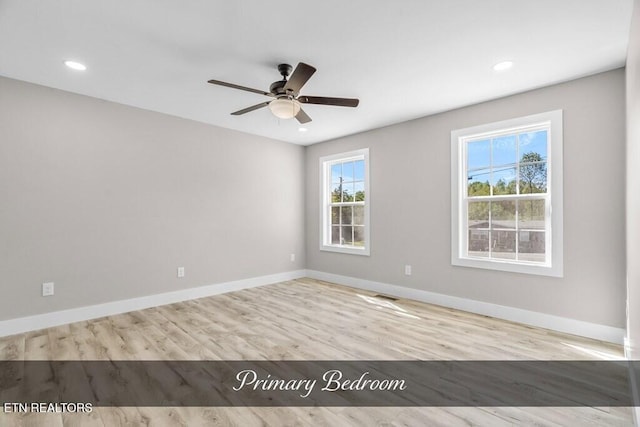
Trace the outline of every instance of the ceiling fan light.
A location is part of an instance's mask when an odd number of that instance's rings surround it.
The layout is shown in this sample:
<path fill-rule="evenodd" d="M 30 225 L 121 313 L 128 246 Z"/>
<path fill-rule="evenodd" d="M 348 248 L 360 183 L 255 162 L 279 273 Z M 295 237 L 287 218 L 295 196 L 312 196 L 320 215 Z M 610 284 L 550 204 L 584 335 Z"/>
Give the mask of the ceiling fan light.
<path fill-rule="evenodd" d="M 269 103 L 269 107 L 273 114 L 277 117 L 283 119 L 289 119 L 294 117 L 297 115 L 301 108 L 300 104 L 297 100 L 293 100 L 284 98 L 280 98 L 274 100 Z"/>

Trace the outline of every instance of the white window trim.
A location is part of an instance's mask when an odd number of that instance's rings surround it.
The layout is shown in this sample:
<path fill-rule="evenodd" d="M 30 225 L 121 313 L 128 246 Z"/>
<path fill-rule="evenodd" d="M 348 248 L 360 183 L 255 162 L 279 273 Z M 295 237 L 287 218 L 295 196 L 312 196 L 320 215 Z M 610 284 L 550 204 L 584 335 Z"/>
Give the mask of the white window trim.
<path fill-rule="evenodd" d="M 538 114 L 451 131 L 451 265 L 548 276 L 563 277 L 563 146 L 562 109 Z M 527 263 L 513 260 L 479 259 L 465 256 L 467 243 L 466 239 L 467 233 L 461 229 L 465 223 L 462 216 L 465 212 L 463 198 L 467 181 L 462 175 L 466 170 L 463 141 L 486 134 L 517 129 L 526 126 L 532 126 L 550 124 L 550 130 L 547 156 L 550 205 L 550 213 L 546 219 L 552 223 L 547 225 L 547 231 L 552 239 L 547 238 L 547 249 L 551 251 L 550 261 L 547 265 Z"/>
<path fill-rule="evenodd" d="M 369 164 L 369 148 L 363 149 L 321 157 L 319 160 L 320 178 L 320 250 L 350 254 L 369 256 L 371 243 L 370 238 L 370 211 L 371 195 L 369 189 L 370 185 Z M 329 163 L 337 160 L 346 161 L 352 159 L 359 159 L 364 157 L 365 168 L 364 173 L 365 202 L 364 207 L 365 220 L 364 229 L 365 246 L 359 247 L 336 245 L 331 244 L 330 228 L 329 224 L 330 218 L 330 206 L 327 202 L 329 199 L 329 190 L 331 177 Z"/>

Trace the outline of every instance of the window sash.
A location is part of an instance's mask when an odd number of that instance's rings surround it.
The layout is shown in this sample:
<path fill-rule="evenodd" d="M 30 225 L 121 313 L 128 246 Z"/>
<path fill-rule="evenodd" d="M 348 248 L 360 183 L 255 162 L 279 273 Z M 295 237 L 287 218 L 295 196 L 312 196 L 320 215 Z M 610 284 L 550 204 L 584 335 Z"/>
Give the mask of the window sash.
<path fill-rule="evenodd" d="M 551 164 L 549 160 L 551 151 L 550 141 L 551 137 L 551 123 L 546 123 L 511 127 L 511 128 L 472 134 L 463 136 L 459 139 L 459 143 L 462 148 L 461 153 L 462 158 L 461 183 L 467 183 L 462 194 L 466 197 L 486 197 L 493 196 L 494 188 L 493 181 L 494 169 L 498 168 L 502 170 L 515 169 L 515 183 L 516 193 L 511 195 L 521 195 L 520 191 L 521 179 L 521 166 L 526 165 L 546 164 L 546 189 L 545 193 L 550 193 L 551 184 Z M 539 161 L 529 162 L 521 162 L 520 149 L 520 135 L 528 133 L 538 132 L 541 131 L 547 131 L 547 142 L 546 149 L 547 157 Z M 511 136 L 515 136 L 515 162 L 494 164 L 494 154 L 492 144 L 492 140 Z M 486 140 L 490 140 L 489 160 L 489 164 L 481 167 L 468 168 L 468 150 L 469 144 Z M 482 171 L 489 170 L 489 182 L 490 196 L 468 196 L 468 176 L 473 172 Z"/>
<path fill-rule="evenodd" d="M 517 264 L 527 264 L 551 267 L 552 254 L 551 213 L 551 199 L 549 195 L 542 195 L 534 193 L 534 197 L 522 196 L 509 197 L 497 196 L 491 196 L 468 198 L 463 201 L 463 205 L 461 211 L 461 257 L 476 260 L 500 262 L 509 262 Z M 516 209 L 514 215 L 514 227 L 504 228 L 497 229 L 493 227 L 493 219 L 489 210 L 488 227 L 483 227 L 471 229 L 469 225 L 468 211 L 469 203 L 480 201 L 482 202 L 501 201 L 505 200 L 516 201 Z M 519 259 L 520 249 L 520 232 L 540 232 L 545 234 L 545 246 L 544 261 L 531 261 Z M 541 200 L 545 201 L 545 217 L 543 229 L 538 229 L 520 226 L 520 212 L 517 201 L 530 201 L 532 200 Z M 515 240 L 515 249 L 514 253 L 515 259 L 509 259 L 496 257 L 492 257 L 491 238 L 493 232 L 498 232 L 501 231 L 511 231 L 516 233 Z M 475 256 L 470 254 L 469 245 L 469 233 L 472 231 L 489 231 L 489 251 L 487 257 Z"/>

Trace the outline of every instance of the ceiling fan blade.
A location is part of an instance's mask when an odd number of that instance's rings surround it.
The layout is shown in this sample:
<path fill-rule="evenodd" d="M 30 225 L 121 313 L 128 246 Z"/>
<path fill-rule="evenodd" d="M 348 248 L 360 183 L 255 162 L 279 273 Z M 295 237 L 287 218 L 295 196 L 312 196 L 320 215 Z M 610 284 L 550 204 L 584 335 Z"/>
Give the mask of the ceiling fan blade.
<path fill-rule="evenodd" d="M 300 109 L 298 113 L 295 117 L 300 124 L 304 124 L 309 122 L 313 120 L 305 113 L 303 109 Z"/>
<path fill-rule="evenodd" d="M 271 101 L 267 101 L 262 103 L 251 106 L 235 112 L 231 113 L 231 115 L 240 115 L 259 109 L 267 106 L 270 102 Z"/>
<path fill-rule="evenodd" d="M 232 88 L 246 91 L 264 95 L 272 97 L 274 97 L 275 96 L 271 93 L 259 90 L 246 87 L 234 84 L 212 79 L 208 81 L 208 83 L 223 86 Z"/>
<path fill-rule="evenodd" d="M 348 107 L 357 107 L 359 104 L 359 99 L 345 98 L 326 97 L 306 96 L 301 96 L 296 99 L 302 103 L 311 104 L 328 105 Z"/>
<path fill-rule="evenodd" d="M 316 68 L 304 63 L 300 62 L 295 69 L 285 85 L 284 88 L 285 91 L 293 91 L 296 95 L 302 87 L 316 71 Z"/>

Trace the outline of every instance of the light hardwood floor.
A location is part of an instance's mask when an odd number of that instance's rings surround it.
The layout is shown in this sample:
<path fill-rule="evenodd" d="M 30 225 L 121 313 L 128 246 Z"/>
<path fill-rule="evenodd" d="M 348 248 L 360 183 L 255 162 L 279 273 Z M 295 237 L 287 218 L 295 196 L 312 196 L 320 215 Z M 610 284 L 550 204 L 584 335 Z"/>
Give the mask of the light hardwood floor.
<path fill-rule="evenodd" d="M 308 279 L 302 279 L 261 287 L 1 338 L 0 360 L 281 360 L 413 360 L 597 360 L 622 358 L 622 348 L 616 345 L 408 300 L 389 301 L 374 297 L 373 293 Z M 90 414 L 0 414 L 0 426 L 117 426 L 122 425 L 187 426 L 323 426 L 503 426 L 526 425 L 571 426 L 629 426 L 633 424 L 631 408 L 276 408 L 129 408 L 97 408 Z"/>

